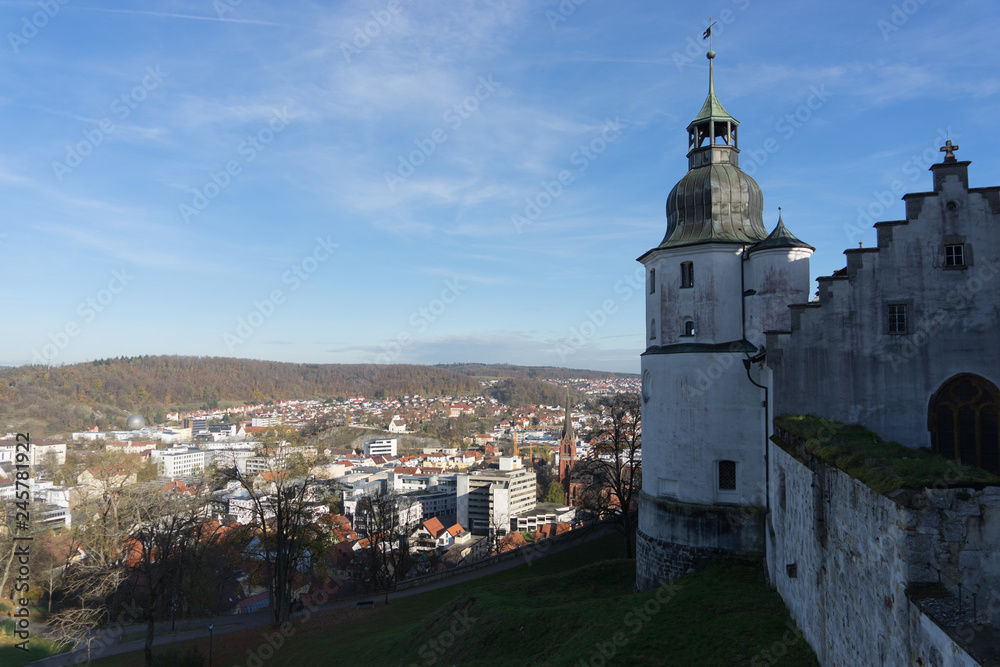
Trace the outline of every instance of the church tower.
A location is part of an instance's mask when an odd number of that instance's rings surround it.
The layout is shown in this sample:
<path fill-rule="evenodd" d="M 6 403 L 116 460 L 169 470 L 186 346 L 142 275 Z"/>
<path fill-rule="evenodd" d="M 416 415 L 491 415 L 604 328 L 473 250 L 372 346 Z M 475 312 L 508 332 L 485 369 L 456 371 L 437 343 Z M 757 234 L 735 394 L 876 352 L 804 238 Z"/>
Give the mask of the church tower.
<path fill-rule="evenodd" d="M 567 502 L 570 497 L 570 485 L 572 469 L 576 459 L 576 449 L 575 442 L 576 438 L 573 426 L 569 396 L 567 395 L 567 403 L 565 415 L 563 434 L 560 443 L 559 468 L 559 480 L 566 492 Z"/>
<path fill-rule="evenodd" d="M 714 92 L 714 51 L 709 50 L 709 92 L 701 109 L 688 126 L 688 171 L 669 193 L 666 204 L 667 229 L 661 243 L 638 258 L 647 272 L 646 319 L 647 348 L 642 356 L 643 489 L 640 495 L 637 537 L 637 590 L 646 590 L 684 572 L 706 558 L 728 552 L 760 552 L 764 547 L 765 458 L 768 417 L 763 343 L 765 330 L 789 328 L 788 304 L 807 300 L 809 287 L 808 259 L 813 249 L 792 235 L 781 220 L 769 236 L 763 221 L 763 195 L 757 183 L 739 168 L 738 121 L 726 111 Z"/>

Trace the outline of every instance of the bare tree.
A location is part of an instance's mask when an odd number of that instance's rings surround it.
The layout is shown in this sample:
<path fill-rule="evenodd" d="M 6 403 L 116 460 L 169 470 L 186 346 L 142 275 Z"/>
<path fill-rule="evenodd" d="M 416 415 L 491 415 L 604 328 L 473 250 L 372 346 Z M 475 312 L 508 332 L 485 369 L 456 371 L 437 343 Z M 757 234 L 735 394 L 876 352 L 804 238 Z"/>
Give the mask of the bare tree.
<path fill-rule="evenodd" d="M 579 499 L 579 504 L 602 518 L 614 517 L 616 524 L 624 535 L 626 557 L 632 557 L 632 535 L 635 526 L 636 514 L 634 506 L 641 487 L 641 405 L 639 394 L 628 393 L 602 397 L 596 407 L 601 410 L 602 417 L 595 443 L 589 456 L 578 463 L 574 470 L 576 476 L 585 480 Z"/>
<path fill-rule="evenodd" d="M 229 476 L 239 482 L 251 500 L 252 528 L 260 544 L 260 554 L 264 577 L 269 595 L 269 607 L 274 627 L 280 627 L 290 616 L 295 573 L 305 568 L 309 555 L 317 550 L 322 540 L 322 530 L 312 522 L 310 505 L 312 481 L 305 469 L 289 468 L 284 448 L 299 441 L 299 434 L 292 429 L 270 429 L 262 434 L 258 454 L 265 462 L 265 471 L 257 485 L 258 477 L 235 468 L 229 471 Z"/>
<path fill-rule="evenodd" d="M 363 583 L 368 587 L 385 591 L 388 601 L 388 593 L 405 575 L 410 564 L 409 533 L 415 522 L 410 521 L 411 506 L 407 500 L 392 492 L 380 489 L 374 493 L 363 496 L 358 500 L 354 526 L 368 538 L 369 547 L 363 554 L 357 571 L 361 574 Z"/>
<path fill-rule="evenodd" d="M 50 531 L 44 530 L 35 536 L 33 552 L 33 572 L 38 579 L 38 583 L 46 588 L 47 596 L 47 611 L 51 614 L 53 597 L 61 582 L 63 573 L 69 565 L 71 559 L 77 552 L 72 539 L 68 534 L 57 535 Z"/>
<path fill-rule="evenodd" d="M 135 472 L 141 464 L 137 456 L 104 451 L 88 461 L 91 465 L 82 473 L 85 489 L 77 506 L 85 519 L 74 524 L 67 549 L 73 552 L 80 550 L 84 556 L 65 569 L 64 576 L 66 605 L 53 616 L 52 626 L 65 638 L 76 642 L 92 640 L 94 629 L 120 615 L 125 608 L 127 591 L 123 585 L 128 579 L 126 556 L 131 533 L 139 527 L 148 500 L 141 494 L 130 492 L 128 487 L 134 482 Z M 137 620 L 134 609 L 130 609 L 128 619 Z"/>
<path fill-rule="evenodd" d="M 183 587 L 185 570 L 194 564 L 198 550 L 206 546 L 200 528 L 204 520 L 204 505 L 197 493 L 157 491 L 143 494 L 128 506 L 132 513 L 131 520 L 136 525 L 126 546 L 125 559 L 129 576 L 129 596 L 135 608 L 141 610 L 147 627 L 144 654 L 147 667 L 152 666 L 152 647 L 155 634 L 155 620 L 175 611 L 178 603 L 185 597 Z"/>

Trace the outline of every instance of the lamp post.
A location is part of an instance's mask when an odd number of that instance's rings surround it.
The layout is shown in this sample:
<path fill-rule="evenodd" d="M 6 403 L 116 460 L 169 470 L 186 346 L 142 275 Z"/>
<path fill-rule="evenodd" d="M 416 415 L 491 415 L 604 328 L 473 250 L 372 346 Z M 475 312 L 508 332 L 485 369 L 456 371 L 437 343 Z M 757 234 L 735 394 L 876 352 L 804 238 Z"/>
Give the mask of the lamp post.
<path fill-rule="evenodd" d="M 210 641 L 209 662 L 208 660 L 209 667 L 212 667 L 213 642 L 213 634 L 214 624 L 209 624 L 208 628 L 210 635 Z"/>

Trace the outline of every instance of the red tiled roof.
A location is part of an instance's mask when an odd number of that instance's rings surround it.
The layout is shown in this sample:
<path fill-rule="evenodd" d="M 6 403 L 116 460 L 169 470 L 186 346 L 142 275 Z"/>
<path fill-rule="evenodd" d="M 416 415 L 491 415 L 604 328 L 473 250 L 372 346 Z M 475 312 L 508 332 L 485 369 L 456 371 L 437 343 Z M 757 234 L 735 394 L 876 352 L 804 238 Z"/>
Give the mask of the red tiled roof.
<path fill-rule="evenodd" d="M 445 529 L 443 525 L 438 518 L 434 517 L 424 522 L 423 526 L 435 539 L 438 538 Z"/>

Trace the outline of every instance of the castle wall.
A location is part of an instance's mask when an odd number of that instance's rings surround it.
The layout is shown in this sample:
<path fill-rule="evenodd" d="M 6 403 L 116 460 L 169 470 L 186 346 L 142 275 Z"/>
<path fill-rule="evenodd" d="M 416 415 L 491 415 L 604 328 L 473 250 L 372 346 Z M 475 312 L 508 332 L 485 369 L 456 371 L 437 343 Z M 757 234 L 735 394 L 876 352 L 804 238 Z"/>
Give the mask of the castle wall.
<path fill-rule="evenodd" d="M 770 480 L 770 514 L 767 521 L 767 567 L 772 582 L 823 665 L 867 665 L 920 664 L 944 667 L 980 664 L 970 654 L 960 628 L 947 632 L 929 615 L 923 603 L 911 593 L 915 584 L 936 584 L 941 573 L 935 601 L 957 608 L 955 595 L 961 582 L 968 621 L 972 621 L 970 592 L 979 591 L 980 620 L 1000 624 L 1000 570 L 995 546 L 1000 538 L 1000 486 L 981 489 L 936 489 L 894 492 L 891 498 L 871 490 L 867 485 L 799 450 L 794 455 L 772 443 L 769 452 Z"/>
<path fill-rule="evenodd" d="M 878 248 L 848 249 L 846 273 L 819 279 L 819 301 L 791 308 L 791 334 L 767 336 L 768 365 L 774 372 L 774 414 L 813 414 L 850 423 L 861 423 L 884 437 L 913 447 L 930 446 L 928 407 L 930 399 L 948 379 L 960 373 L 975 373 L 1000 386 L 1000 347 L 996 343 L 996 330 L 1000 315 L 1000 195 L 997 188 L 968 189 L 967 163 L 934 164 L 935 192 L 906 195 L 907 220 L 878 223 Z M 890 332 L 888 311 L 892 303 L 906 306 L 907 332 Z M 946 266 L 945 245 L 964 244 L 965 266 Z"/>
<path fill-rule="evenodd" d="M 738 555 L 759 558 L 764 545 L 763 508 L 723 506 L 688 505 L 655 498 L 643 493 L 639 499 L 639 521 L 636 538 L 636 591 L 644 591 L 657 587 L 665 581 L 679 576 L 698 568 L 710 559 L 723 555 Z"/>

